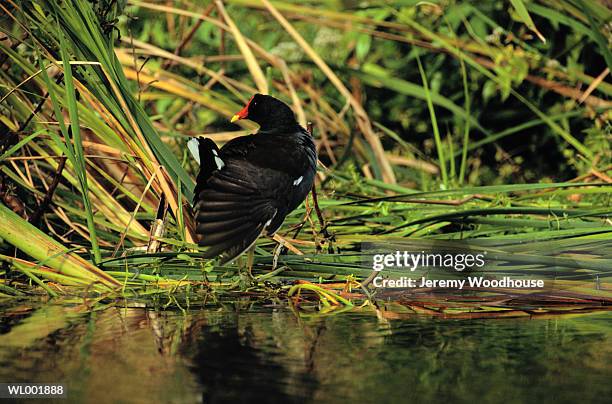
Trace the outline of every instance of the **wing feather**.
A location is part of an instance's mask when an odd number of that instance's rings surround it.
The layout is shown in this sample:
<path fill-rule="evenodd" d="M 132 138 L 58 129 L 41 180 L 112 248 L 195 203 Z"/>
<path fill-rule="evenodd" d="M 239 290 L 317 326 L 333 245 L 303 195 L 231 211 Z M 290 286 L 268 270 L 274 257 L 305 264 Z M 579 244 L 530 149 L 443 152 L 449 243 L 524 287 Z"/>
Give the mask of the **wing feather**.
<path fill-rule="evenodd" d="M 236 258 L 252 246 L 264 230 L 263 226 L 261 226 L 252 228 L 249 232 L 245 233 L 239 238 L 231 239 L 223 243 L 218 244 L 208 249 L 204 254 L 204 258 L 211 258 L 220 255 L 220 263 L 224 264 Z"/>

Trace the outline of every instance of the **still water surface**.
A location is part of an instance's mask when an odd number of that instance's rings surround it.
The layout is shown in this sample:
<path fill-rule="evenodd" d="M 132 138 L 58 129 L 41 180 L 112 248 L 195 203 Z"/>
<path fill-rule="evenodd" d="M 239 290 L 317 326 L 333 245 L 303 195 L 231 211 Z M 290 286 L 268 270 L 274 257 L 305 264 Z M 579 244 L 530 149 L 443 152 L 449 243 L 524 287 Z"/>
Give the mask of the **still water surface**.
<path fill-rule="evenodd" d="M 309 319 L 299 318 L 288 308 L 238 308 L 234 305 L 220 309 L 207 309 L 185 312 L 148 310 L 140 308 L 111 308 L 85 315 L 77 315 L 74 308 L 52 306 L 31 311 L 17 306 L 2 309 L 0 317 L 0 382 L 62 382 L 66 384 L 69 398 L 58 402 L 126 403 L 165 402 L 171 403 L 312 402 L 401 403 L 406 402 L 533 403 L 609 403 L 612 396 L 612 311 L 573 317 L 462 320 L 444 319 L 414 315 L 392 320 L 382 320 L 369 310 Z"/>

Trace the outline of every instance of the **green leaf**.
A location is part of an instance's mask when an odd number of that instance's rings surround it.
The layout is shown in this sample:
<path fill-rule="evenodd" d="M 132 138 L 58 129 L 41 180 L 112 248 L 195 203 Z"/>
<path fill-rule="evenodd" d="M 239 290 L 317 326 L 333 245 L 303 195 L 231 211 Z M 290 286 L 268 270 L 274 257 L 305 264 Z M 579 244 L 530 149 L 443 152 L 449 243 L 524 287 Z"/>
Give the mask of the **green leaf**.
<path fill-rule="evenodd" d="M 591 30 L 593 34 L 595 40 L 606 62 L 608 68 L 612 71 L 612 53 L 610 50 L 609 41 L 602 34 L 598 24 L 596 21 L 590 8 L 589 9 L 583 0 L 577 0 L 588 19 L 591 26 Z"/>
<path fill-rule="evenodd" d="M 543 35 L 539 32 L 532 19 L 523 1 L 524 0 L 510 0 L 520 19 L 530 30 L 534 32 L 543 43 L 546 43 L 546 40 Z"/>

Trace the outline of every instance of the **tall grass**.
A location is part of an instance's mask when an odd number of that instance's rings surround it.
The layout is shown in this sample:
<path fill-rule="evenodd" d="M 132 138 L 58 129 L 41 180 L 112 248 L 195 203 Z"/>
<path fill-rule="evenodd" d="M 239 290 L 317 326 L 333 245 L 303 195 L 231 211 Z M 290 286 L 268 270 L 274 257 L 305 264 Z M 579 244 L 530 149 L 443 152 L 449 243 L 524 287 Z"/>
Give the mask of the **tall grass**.
<path fill-rule="evenodd" d="M 512 2 L 503 10 L 460 1 L 443 6 L 400 2 L 338 10 L 326 5 L 305 6 L 296 2 L 236 0 L 205 3 L 130 0 L 125 7 L 117 1 L 52 0 L 44 2 L 18 1 L 3 3 L 0 84 L 3 135 L 0 144 L 0 174 L 2 258 L 10 269 L 26 274 L 19 280 L 43 284 L 50 295 L 67 292 L 52 285 L 95 285 L 96 292 L 107 293 L 109 287 L 126 296 L 146 288 L 172 290 L 210 283 L 225 288 L 236 284 L 222 276 L 228 269 L 199 261 L 189 209 L 196 168 L 185 148 L 186 137 L 205 135 L 221 143 L 255 128 L 245 121 L 241 131 L 232 131 L 225 121 L 257 90 L 289 101 L 301 122 L 313 122 L 321 161 L 319 201 L 327 227 L 315 224 L 312 200 L 290 217 L 280 233 L 295 253 L 282 261 L 294 271 L 269 274 L 271 243 L 262 239 L 258 249 L 258 276 L 318 279 L 325 277 L 350 281 L 368 274 L 359 267 L 357 255 L 337 253 L 356 250 L 360 241 L 384 241 L 407 237 L 433 239 L 484 238 L 532 240 L 610 238 L 610 188 L 611 184 L 609 50 L 605 45 L 606 26 L 612 13 L 595 1 Z M 531 162 L 504 149 L 510 140 L 529 147 L 525 134 L 537 129 L 534 147 L 549 147 L 559 159 L 559 176 L 541 174 Z M 160 253 L 142 254 L 152 243 L 151 226 L 166 200 L 169 207 Z M 553 36 L 557 28 L 568 30 L 579 42 L 559 45 Z M 489 115 L 493 109 L 498 115 L 510 114 L 512 125 L 499 127 Z M 576 47 L 603 66 L 597 73 L 581 59 Z M 43 213 L 38 228 L 27 222 L 39 209 Z M 557 59 L 552 55 L 555 45 L 562 46 Z M 545 262 L 547 252 L 532 252 Z"/>

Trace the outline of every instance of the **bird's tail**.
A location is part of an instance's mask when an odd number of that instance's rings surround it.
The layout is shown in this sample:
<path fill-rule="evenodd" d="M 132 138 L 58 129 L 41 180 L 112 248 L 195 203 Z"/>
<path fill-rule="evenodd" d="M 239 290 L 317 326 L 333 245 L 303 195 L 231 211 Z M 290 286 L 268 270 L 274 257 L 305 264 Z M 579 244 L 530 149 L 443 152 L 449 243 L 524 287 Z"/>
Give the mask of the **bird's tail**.
<path fill-rule="evenodd" d="M 193 205 L 197 203 L 199 195 L 207 181 L 212 176 L 213 172 L 219 169 L 218 158 L 219 149 L 215 143 L 209 138 L 192 138 L 188 143 L 189 150 L 200 166 L 200 170 L 197 177 L 194 192 L 194 198 Z"/>

